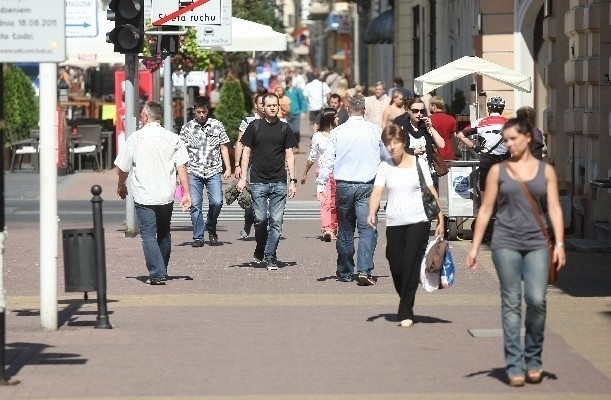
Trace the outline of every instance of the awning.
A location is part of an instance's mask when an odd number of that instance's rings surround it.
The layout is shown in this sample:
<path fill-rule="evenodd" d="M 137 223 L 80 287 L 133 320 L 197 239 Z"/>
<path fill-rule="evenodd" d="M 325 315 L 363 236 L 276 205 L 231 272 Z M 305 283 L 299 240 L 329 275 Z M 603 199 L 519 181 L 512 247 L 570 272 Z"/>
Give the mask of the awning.
<path fill-rule="evenodd" d="M 392 43 L 394 40 L 394 9 L 390 9 L 382 13 L 372 20 L 369 24 L 365 34 L 365 43 L 370 44 L 375 44 Z"/>
<path fill-rule="evenodd" d="M 473 57 L 465 56 L 418 77 L 414 79 L 414 90 L 417 95 L 421 95 L 429 93 L 439 87 L 468 75 L 473 74 L 478 74 L 506 84 L 511 87 L 524 92 L 530 93 L 532 89 L 531 77 L 497 64 L 491 62 L 478 57 Z"/>

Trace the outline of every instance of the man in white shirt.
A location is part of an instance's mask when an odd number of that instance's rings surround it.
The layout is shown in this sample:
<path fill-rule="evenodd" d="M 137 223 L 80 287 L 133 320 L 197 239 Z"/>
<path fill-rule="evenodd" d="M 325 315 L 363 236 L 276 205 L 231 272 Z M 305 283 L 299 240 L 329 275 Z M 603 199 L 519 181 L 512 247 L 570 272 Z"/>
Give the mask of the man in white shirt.
<path fill-rule="evenodd" d="M 328 103 L 328 96 L 331 92 L 330 88 L 323 80 L 324 78 L 322 73 L 318 78 L 311 81 L 306 86 L 303 93 L 308 101 L 309 119 L 313 128 L 321 111 Z"/>
<path fill-rule="evenodd" d="M 374 267 L 373 258 L 377 241 L 377 231 L 367 224 L 369 201 L 373 188 L 374 179 L 381 159 L 389 159 L 389 154 L 381 140 L 381 127 L 364 120 L 365 98 L 360 94 L 355 94 L 348 99 L 349 120 L 331 131 L 327 149 L 319 161 L 320 168 L 317 180 L 317 196 L 320 202 L 324 202 L 325 185 L 332 170 L 337 186 L 337 199 L 338 231 L 336 249 L 338 254 L 336 275 L 339 281 L 348 282 L 353 281 L 355 247 L 354 242 L 354 230 L 358 225 L 359 243 L 356 266 L 358 271 L 357 280 L 359 285 L 374 285 L 375 281 L 371 274 Z"/>
<path fill-rule="evenodd" d="M 141 115 L 142 128 L 130 135 L 116 158 L 115 163 L 119 171 L 117 195 L 124 200 L 128 192 L 126 181 L 130 176 L 130 187 L 135 203 L 136 215 L 138 220 L 146 264 L 149 274 L 146 283 L 152 285 L 165 285 L 171 250 L 170 222 L 172 214 L 175 189 L 175 179 L 177 172 L 183 191 L 181 205 L 184 211 L 191 207 L 190 191 L 187 170 L 189 158 L 185 145 L 176 134 L 161 127 L 160 123 L 163 113 L 160 103 L 150 102 L 144 106 Z"/>
<path fill-rule="evenodd" d="M 385 85 L 383 81 L 379 81 L 374 84 L 374 95 L 367 97 L 365 104 L 365 120 L 382 127 L 382 117 L 385 109 L 390 106 L 391 99 L 385 92 Z"/>

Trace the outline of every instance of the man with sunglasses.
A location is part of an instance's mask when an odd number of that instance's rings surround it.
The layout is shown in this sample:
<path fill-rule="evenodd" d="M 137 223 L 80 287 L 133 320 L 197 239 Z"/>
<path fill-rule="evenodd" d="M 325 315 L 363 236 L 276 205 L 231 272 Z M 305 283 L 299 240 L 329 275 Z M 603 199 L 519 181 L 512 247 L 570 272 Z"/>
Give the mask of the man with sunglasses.
<path fill-rule="evenodd" d="M 182 127 L 179 137 L 184 143 L 189 154 L 189 163 L 188 167 L 190 191 L 192 200 L 192 205 L 190 211 L 193 228 L 193 238 L 192 247 L 202 247 L 204 243 L 204 230 L 208 231 L 210 243 L 215 244 L 219 242 L 216 230 L 217 222 L 223 203 L 222 181 L 221 176 L 227 179 L 231 176 L 231 169 L 228 150 L 227 146 L 229 139 L 221 122 L 208 116 L 210 105 L 209 97 L 199 96 L 194 99 L 194 106 L 195 118 L 190 121 Z M 207 191 L 209 205 L 206 219 L 204 221 L 202 208 L 204 187 Z"/>

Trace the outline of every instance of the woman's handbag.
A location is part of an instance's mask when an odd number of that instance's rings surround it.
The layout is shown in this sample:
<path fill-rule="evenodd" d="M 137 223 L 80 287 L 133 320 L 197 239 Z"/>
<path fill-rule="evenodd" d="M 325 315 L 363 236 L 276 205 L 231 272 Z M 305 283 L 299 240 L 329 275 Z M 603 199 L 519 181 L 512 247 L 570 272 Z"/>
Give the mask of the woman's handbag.
<path fill-rule="evenodd" d="M 431 221 L 435 219 L 439 213 L 440 209 L 436 199 L 429 189 L 426 185 L 422 171 L 416 156 L 416 164 L 419 177 L 420 185 L 421 190 L 424 209 L 426 215 L 429 221 Z"/>
<path fill-rule="evenodd" d="M 520 187 L 525 194 L 531 206 L 532 211 L 548 245 L 549 261 L 549 267 L 548 284 L 553 284 L 557 281 L 558 275 L 557 266 L 553 259 L 553 244 L 536 201 L 534 197 L 520 177 L 512 169 L 507 162 L 504 162 L 505 167 L 510 171 L 511 171 Z"/>
<path fill-rule="evenodd" d="M 443 266 L 447 244 L 447 242 L 443 240 L 443 237 L 436 236 L 434 244 L 430 248 L 425 257 L 426 271 L 433 273 L 439 273 Z"/>
<path fill-rule="evenodd" d="M 437 177 L 441 177 L 447 174 L 448 174 L 449 170 L 448 166 L 439 153 L 436 147 L 435 147 L 432 153 L 432 163 Z"/>

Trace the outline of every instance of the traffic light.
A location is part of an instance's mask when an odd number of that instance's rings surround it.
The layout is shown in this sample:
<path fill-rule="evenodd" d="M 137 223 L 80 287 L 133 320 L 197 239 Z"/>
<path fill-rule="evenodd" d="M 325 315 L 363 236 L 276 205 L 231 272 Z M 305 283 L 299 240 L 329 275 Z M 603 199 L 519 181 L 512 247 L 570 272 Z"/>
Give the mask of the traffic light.
<path fill-rule="evenodd" d="M 107 33 L 107 43 L 114 43 L 114 51 L 124 54 L 133 53 L 141 53 L 144 41 L 144 13 L 142 0 L 111 0 L 108 7 L 107 14 L 107 20 L 115 22 L 115 27 L 112 31 Z"/>
<path fill-rule="evenodd" d="M 174 54 L 178 53 L 179 48 L 180 44 L 180 35 L 161 35 L 157 42 L 157 49 L 156 53 L 161 54 Z M 179 31 L 179 26 L 164 26 L 160 29 L 166 32 Z"/>

